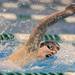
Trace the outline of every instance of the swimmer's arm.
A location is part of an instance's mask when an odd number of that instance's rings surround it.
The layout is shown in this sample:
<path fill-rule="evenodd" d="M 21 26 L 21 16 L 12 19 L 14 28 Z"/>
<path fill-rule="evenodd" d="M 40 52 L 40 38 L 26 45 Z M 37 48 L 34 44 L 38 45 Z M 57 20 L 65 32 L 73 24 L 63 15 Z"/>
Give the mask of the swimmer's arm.
<path fill-rule="evenodd" d="M 26 45 L 27 47 L 28 45 L 28 50 L 31 51 L 38 50 L 39 44 L 41 41 L 44 35 L 47 30 L 48 27 L 53 25 L 55 23 L 62 19 L 63 19 L 69 16 L 74 14 L 75 12 L 75 4 L 68 6 L 65 10 L 61 11 L 58 11 L 54 13 L 49 16 L 46 17 L 40 21 L 41 22 L 37 25 L 38 26 L 34 28 L 32 32 Z"/>
<path fill-rule="evenodd" d="M 28 40 L 27 44 L 24 44 L 18 47 L 16 52 L 9 56 L 8 60 L 9 60 L 21 66 L 23 66 L 29 62 L 33 59 L 36 59 L 37 57 L 37 52 L 39 45 L 40 42 L 42 38 L 46 31 L 46 29 L 47 27 L 52 25 L 61 19 L 62 19 L 69 16 L 74 14 L 75 12 L 75 6 L 71 6 L 69 7 L 63 11 L 59 12 L 55 12 L 55 13 L 47 17 L 41 22 L 40 23 L 33 31 L 31 35 L 30 36 L 29 40 Z M 33 51 L 34 49 L 34 53 Z"/>

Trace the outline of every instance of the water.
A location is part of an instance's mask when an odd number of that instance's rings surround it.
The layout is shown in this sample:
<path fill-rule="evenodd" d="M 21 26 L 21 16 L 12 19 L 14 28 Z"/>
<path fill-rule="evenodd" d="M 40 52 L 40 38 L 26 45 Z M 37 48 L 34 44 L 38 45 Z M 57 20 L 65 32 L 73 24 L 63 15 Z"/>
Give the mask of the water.
<path fill-rule="evenodd" d="M 15 52 L 15 48 L 20 44 L 19 40 L 15 39 L 14 41 L 5 41 L 1 43 L 0 44 L 0 70 L 10 70 L 8 71 L 12 70 L 17 71 L 34 72 L 62 72 L 71 71 L 75 71 L 75 45 L 70 42 L 71 43 L 64 42 L 60 44 L 61 48 L 59 52 L 56 54 L 55 55 L 43 60 L 39 60 L 32 62 L 31 63 L 27 65 L 22 68 L 14 64 L 13 62 L 7 61 L 5 60 L 9 57 L 8 56 Z M 0 28 L 0 32 L 2 33 L 4 32 L 17 33 L 15 32 L 22 33 L 30 33 L 35 23 L 31 23 L 34 22 L 30 20 L 24 21 L 19 21 L 21 22 L 17 21 L 13 22 L 2 19 L 1 21 L 0 19 L 0 25 L 3 29 L 1 30 Z M 61 29 L 58 25 L 57 29 L 56 27 L 53 27 L 53 30 L 48 31 L 49 34 L 50 31 L 57 30 L 57 33 L 59 33 L 59 31 L 63 33 L 64 31 L 63 31 L 64 29 L 67 34 L 68 33 L 70 32 L 70 29 L 65 29 L 68 27 L 64 25 L 65 26 Z M 64 23 L 62 22 L 61 22 L 62 25 Z M 25 29 L 22 28 L 25 27 Z M 73 32 L 75 32 L 74 29 Z M 60 23 L 56 23 L 59 24 L 60 24 Z"/>
<path fill-rule="evenodd" d="M 31 64 L 26 68 L 25 69 L 26 72 L 29 72 L 27 71 L 32 72 L 47 72 L 45 73 L 50 72 L 64 72 L 71 71 L 75 71 L 75 48 L 72 44 L 64 43 L 63 43 L 59 46 L 61 46 L 61 48 L 59 52 L 53 56 L 52 56 L 49 58 L 42 61 L 39 61 L 33 64 L 34 63 Z"/>
<path fill-rule="evenodd" d="M 71 71 L 75 71 L 75 46 L 72 45 L 72 42 L 71 44 L 67 43 L 63 43 L 60 45 L 61 47 L 60 51 L 56 54 L 55 55 L 43 60 L 39 60 L 32 62 L 31 63 L 27 65 L 22 68 L 21 68 L 13 63 L 9 61 L 8 62 L 6 61 L 1 60 L 0 63 L 0 70 L 7 70 L 12 71 L 10 70 L 18 71 L 33 72 L 46 72 L 44 73 L 51 72 L 62 72 Z M 6 53 L 7 56 L 4 57 L 7 57 L 8 55 L 9 54 L 10 56 L 10 54 L 9 50 L 10 52 L 9 48 L 7 51 L 7 49 L 5 50 L 9 53 L 7 55 Z M 2 57 L 0 54 L 0 59 L 2 59 Z M 6 51 L 4 50 L 3 50 L 4 52 Z M 5 58 L 4 60 L 6 60 Z M 12 50 L 13 52 L 13 49 Z M 12 65 L 14 66 L 11 66 Z"/>

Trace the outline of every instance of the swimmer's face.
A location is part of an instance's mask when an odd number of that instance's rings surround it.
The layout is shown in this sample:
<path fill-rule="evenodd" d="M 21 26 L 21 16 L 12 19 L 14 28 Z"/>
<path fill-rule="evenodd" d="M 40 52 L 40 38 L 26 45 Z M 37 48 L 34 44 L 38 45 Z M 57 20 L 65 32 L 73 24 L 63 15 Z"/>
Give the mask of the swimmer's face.
<path fill-rule="evenodd" d="M 40 50 L 38 52 L 38 56 L 42 58 L 44 58 L 54 55 L 56 52 L 57 54 L 57 52 L 60 48 L 60 46 L 56 43 L 52 41 L 46 41 L 48 42 L 44 42 L 40 44 Z"/>

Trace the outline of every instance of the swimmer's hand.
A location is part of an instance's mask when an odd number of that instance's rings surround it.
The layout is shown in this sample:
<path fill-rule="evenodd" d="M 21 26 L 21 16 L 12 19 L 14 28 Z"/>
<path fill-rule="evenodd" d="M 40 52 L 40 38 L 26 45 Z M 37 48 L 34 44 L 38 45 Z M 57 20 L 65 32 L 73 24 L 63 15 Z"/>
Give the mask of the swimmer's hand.
<path fill-rule="evenodd" d="M 67 9 L 65 10 L 72 11 L 70 12 L 75 13 L 75 3 L 73 3 L 65 8 Z"/>

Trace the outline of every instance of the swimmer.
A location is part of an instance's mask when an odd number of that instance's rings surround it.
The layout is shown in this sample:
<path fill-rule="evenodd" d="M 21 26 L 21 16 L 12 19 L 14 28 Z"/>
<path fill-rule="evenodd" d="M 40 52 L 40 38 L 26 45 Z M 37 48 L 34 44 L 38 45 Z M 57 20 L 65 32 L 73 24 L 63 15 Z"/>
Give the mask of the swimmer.
<path fill-rule="evenodd" d="M 66 8 L 66 9 L 62 11 L 58 11 L 54 13 L 49 16 L 48 16 L 41 20 L 39 24 L 34 28 L 30 36 L 29 37 L 28 41 L 26 41 L 28 42 L 19 46 L 18 47 L 15 52 L 8 57 L 8 60 L 11 61 L 17 65 L 21 67 L 22 67 L 27 64 L 34 60 L 37 60 L 39 58 L 43 58 L 48 57 L 55 54 L 60 49 L 59 45 L 54 42 L 50 41 L 44 42 L 40 44 L 41 41 L 44 35 L 47 30 L 48 27 L 54 25 L 54 23 L 58 22 L 58 21 L 74 14 L 75 14 L 75 4 L 71 4 L 71 5 Z"/>

